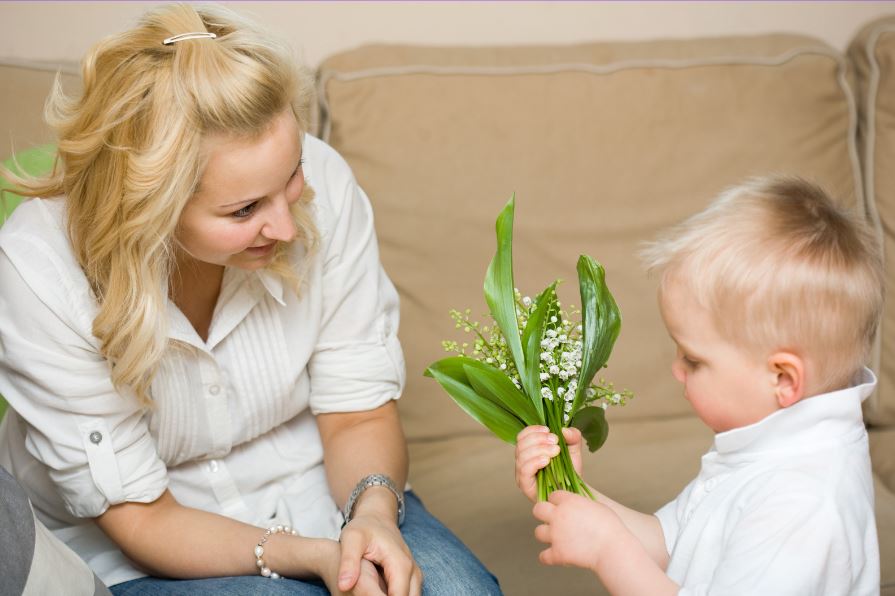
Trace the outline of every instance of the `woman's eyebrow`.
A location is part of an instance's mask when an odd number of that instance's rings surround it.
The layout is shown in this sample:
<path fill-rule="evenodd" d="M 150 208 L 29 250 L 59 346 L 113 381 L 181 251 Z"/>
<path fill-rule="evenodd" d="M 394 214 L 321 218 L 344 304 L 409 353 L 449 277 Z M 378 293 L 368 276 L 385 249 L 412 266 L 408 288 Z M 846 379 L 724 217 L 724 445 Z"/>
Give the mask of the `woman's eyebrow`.
<path fill-rule="evenodd" d="M 237 206 L 254 202 L 261 200 L 264 197 L 258 197 L 254 198 L 249 198 L 218 206 L 222 209 L 232 208 Z M 294 175 L 302 164 L 303 160 L 303 147 L 300 153 L 299 158 L 293 171 L 291 175 Z"/>

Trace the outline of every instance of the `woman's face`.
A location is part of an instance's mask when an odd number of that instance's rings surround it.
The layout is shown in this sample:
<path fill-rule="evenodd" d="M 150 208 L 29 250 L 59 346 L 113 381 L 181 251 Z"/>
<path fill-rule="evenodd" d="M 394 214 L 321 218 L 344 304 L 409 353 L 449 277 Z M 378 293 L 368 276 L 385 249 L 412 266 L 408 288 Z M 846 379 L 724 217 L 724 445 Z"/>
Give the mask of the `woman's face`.
<path fill-rule="evenodd" d="M 254 270 L 268 265 L 275 255 L 277 242 L 291 242 L 298 232 L 289 208 L 300 198 L 305 186 L 300 132 L 292 110 L 286 110 L 275 118 L 268 129 L 258 138 L 215 137 L 208 140 L 209 158 L 197 192 L 190 198 L 180 218 L 177 236 L 180 247 L 191 257 L 203 263 Z"/>

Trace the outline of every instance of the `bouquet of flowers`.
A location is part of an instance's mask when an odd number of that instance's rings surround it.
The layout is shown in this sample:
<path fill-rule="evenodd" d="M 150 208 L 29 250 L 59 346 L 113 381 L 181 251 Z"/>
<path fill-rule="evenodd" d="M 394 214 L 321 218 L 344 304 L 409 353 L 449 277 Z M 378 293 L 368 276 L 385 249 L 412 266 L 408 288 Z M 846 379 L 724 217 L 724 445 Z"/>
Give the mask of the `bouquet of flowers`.
<path fill-rule="evenodd" d="M 425 374 L 435 379 L 462 409 L 504 441 L 514 444 L 518 433 L 527 425 L 545 425 L 559 438 L 560 454 L 538 473 L 538 496 L 543 501 L 555 490 L 566 490 L 594 498 L 574 468 L 562 432 L 563 427 L 574 426 L 580 429 L 591 452 L 600 448 L 609 434 L 604 410 L 610 405 L 624 405 L 632 395 L 629 391 L 618 392 L 602 378 L 594 381 L 597 372 L 606 365 L 620 330 L 621 318 L 617 305 L 606 285 L 604 268 L 589 256 L 581 255 L 577 264 L 582 309 L 563 310 L 556 294 L 558 279 L 533 299 L 524 296 L 514 287 L 512 253 L 514 196 L 500 213 L 496 223 L 497 249 L 486 274 L 483 292 L 494 324 L 484 326 L 470 319 L 470 310 L 450 312 L 457 327 L 475 336 L 471 346 L 469 342 L 444 341 L 443 347 L 457 355 L 439 360 L 428 367 Z M 571 319 L 580 314 L 580 324 Z"/>

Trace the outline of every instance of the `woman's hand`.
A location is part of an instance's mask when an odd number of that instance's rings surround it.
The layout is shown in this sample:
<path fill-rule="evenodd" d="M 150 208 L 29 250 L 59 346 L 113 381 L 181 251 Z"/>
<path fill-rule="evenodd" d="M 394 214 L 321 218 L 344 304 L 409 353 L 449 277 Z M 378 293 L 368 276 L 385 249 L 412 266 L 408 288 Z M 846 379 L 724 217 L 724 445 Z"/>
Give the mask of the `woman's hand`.
<path fill-rule="evenodd" d="M 365 565 L 374 563 L 381 568 L 389 596 L 417 596 L 421 594 L 422 574 L 395 523 L 382 516 L 359 512 L 342 531 L 340 540 L 341 548 L 338 578 L 338 588 L 346 592 L 352 590 L 354 594 L 367 594 L 359 591 L 365 572 Z M 393 496 L 389 493 L 385 496 L 394 500 Z"/>
<path fill-rule="evenodd" d="M 371 561 L 364 559 L 360 560 L 359 573 L 353 588 L 344 591 L 340 588 L 339 575 L 341 560 L 341 547 L 339 543 L 334 541 L 327 541 L 328 545 L 320 567 L 317 573 L 333 596 L 342 596 L 350 594 L 354 596 L 385 596 L 387 592 L 387 587 L 378 569 Z"/>
<path fill-rule="evenodd" d="M 561 453 L 557 436 L 551 433 L 546 426 L 529 426 L 522 430 L 517 437 L 515 452 L 515 472 L 516 484 L 527 498 L 533 502 L 537 501 L 537 472 L 548 465 L 550 459 Z M 564 428 L 563 433 L 575 471 L 581 474 L 581 450 L 582 436 L 579 430 L 575 428 Z"/>

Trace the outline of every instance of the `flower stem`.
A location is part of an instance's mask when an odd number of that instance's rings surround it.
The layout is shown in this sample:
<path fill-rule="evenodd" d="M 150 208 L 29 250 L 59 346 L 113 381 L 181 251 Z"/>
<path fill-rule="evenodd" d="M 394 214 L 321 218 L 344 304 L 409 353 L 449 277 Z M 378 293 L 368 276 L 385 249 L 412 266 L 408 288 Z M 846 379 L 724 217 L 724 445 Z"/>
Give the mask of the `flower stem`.
<path fill-rule="evenodd" d="M 548 465 L 537 473 L 538 499 L 542 501 L 546 500 L 553 491 L 560 490 L 566 490 L 594 499 L 593 495 L 574 468 L 569 451 L 562 432 L 562 403 L 559 399 L 551 403 L 545 403 L 545 415 L 549 429 L 559 438 L 560 453 L 551 460 Z"/>

